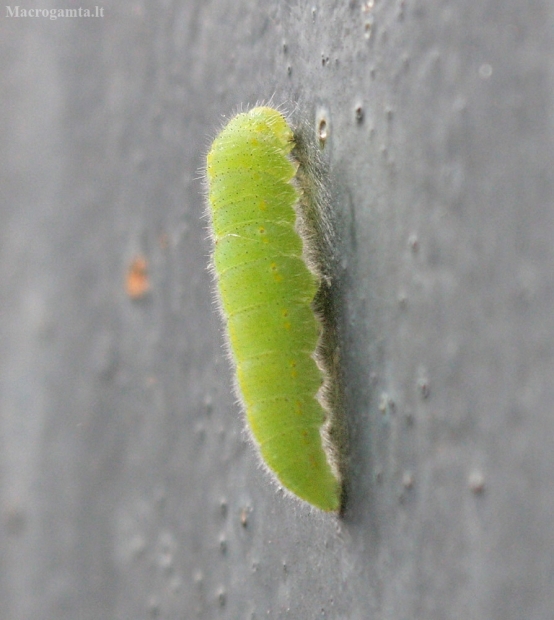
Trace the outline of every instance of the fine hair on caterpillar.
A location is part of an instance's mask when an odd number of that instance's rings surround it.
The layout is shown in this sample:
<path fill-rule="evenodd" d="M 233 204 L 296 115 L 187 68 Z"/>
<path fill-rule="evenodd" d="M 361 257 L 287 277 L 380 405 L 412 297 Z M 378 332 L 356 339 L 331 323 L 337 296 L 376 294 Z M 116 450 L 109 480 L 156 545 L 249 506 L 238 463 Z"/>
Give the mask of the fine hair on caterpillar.
<path fill-rule="evenodd" d="M 332 255 L 333 237 L 323 176 L 323 166 L 300 123 L 295 134 L 281 112 L 268 106 L 257 106 L 232 118 L 215 139 L 207 156 L 208 207 L 212 226 L 213 252 L 213 271 L 216 277 L 220 310 L 227 329 L 228 348 L 236 370 L 236 384 L 252 435 L 265 464 L 287 490 L 322 510 L 338 512 L 343 504 L 345 436 L 342 425 L 338 349 L 331 292 L 333 267 L 327 262 Z"/>

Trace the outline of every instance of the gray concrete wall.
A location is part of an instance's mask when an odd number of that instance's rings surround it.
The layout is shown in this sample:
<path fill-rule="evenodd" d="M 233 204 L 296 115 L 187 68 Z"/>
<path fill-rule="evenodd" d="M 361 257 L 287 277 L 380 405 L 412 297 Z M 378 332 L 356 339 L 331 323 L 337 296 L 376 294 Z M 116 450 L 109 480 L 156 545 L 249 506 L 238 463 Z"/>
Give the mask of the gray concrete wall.
<path fill-rule="evenodd" d="M 0 21 L 0 619 L 7 620 L 77 620 L 161 618 L 265 618 L 370 620 L 550 620 L 554 615 L 554 202 L 554 4 L 547 0 L 406 0 L 281 2 L 178 0 L 159 2 L 123 0 L 103 3 L 104 18 L 8 17 L 3 6 Z M 226 114 L 269 97 L 293 107 L 313 124 L 320 110 L 328 114 L 330 134 L 324 151 L 338 236 L 336 275 L 340 341 L 351 452 L 349 501 L 344 517 L 326 516 L 283 497 L 267 479 L 244 436 L 211 292 L 200 170 L 209 142 Z M 141 274 L 128 285 L 128 268 L 138 256 L 147 261 L 149 291 L 140 296 Z M 40 7 L 65 8 L 47 0 Z"/>

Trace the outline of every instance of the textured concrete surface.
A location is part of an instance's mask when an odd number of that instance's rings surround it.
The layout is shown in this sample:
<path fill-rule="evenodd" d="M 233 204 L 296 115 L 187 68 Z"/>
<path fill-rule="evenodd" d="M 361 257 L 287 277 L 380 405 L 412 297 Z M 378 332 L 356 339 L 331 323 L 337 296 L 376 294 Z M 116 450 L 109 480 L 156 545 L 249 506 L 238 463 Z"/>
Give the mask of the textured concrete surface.
<path fill-rule="evenodd" d="M 368 620 L 551 620 L 554 614 L 554 202 L 554 5 L 546 0 L 482 0 L 456 3 L 445 0 L 271 2 L 180 0 L 158 2 L 105 2 L 104 18 L 7 17 L 3 6 L 0 21 L 0 616 L 1 620 L 77 620 L 161 618 L 267 618 Z M 344 517 L 326 516 L 283 497 L 258 467 L 256 455 L 244 437 L 206 267 L 208 251 L 199 170 L 209 143 L 227 113 L 272 97 L 314 124 L 325 113 L 330 133 L 324 150 L 338 236 L 335 276 L 351 455 L 349 503 Z"/>

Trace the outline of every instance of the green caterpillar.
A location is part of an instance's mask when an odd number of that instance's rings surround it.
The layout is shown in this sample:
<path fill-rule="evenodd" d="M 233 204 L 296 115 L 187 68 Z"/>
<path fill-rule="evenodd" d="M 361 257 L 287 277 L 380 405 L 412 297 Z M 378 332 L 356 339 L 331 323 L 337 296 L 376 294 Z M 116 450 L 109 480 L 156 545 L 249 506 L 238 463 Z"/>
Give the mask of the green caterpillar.
<path fill-rule="evenodd" d="M 302 499 L 325 511 L 340 510 L 341 486 L 337 467 L 329 456 L 321 431 L 328 414 L 316 396 L 325 378 L 314 358 L 320 336 L 321 326 L 312 306 L 321 281 L 305 260 L 305 242 L 299 233 L 297 223 L 300 194 L 294 180 L 298 166 L 290 154 L 294 146 L 294 135 L 283 115 L 271 107 L 257 107 L 233 117 L 213 142 L 207 157 L 208 198 L 214 248 L 212 265 L 217 281 L 221 312 L 226 324 L 230 352 L 235 364 L 237 385 L 251 431 L 265 463 L 284 487 Z"/>

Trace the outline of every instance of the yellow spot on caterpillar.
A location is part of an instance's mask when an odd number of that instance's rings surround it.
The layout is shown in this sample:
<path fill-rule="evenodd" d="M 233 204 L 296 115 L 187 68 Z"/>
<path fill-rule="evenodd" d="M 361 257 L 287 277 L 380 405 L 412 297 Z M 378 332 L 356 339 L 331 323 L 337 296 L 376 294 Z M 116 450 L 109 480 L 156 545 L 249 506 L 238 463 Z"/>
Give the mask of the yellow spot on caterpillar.
<path fill-rule="evenodd" d="M 291 369 L 290 374 L 291 378 L 292 378 L 296 379 L 298 376 L 297 369 L 296 371 L 297 364 L 296 360 L 291 360 L 290 363 Z"/>
<path fill-rule="evenodd" d="M 284 278 L 278 270 L 278 266 L 277 263 L 273 262 L 274 263 L 271 263 L 270 267 L 273 272 L 273 277 L 275 282 L 282 282 Z"/>

